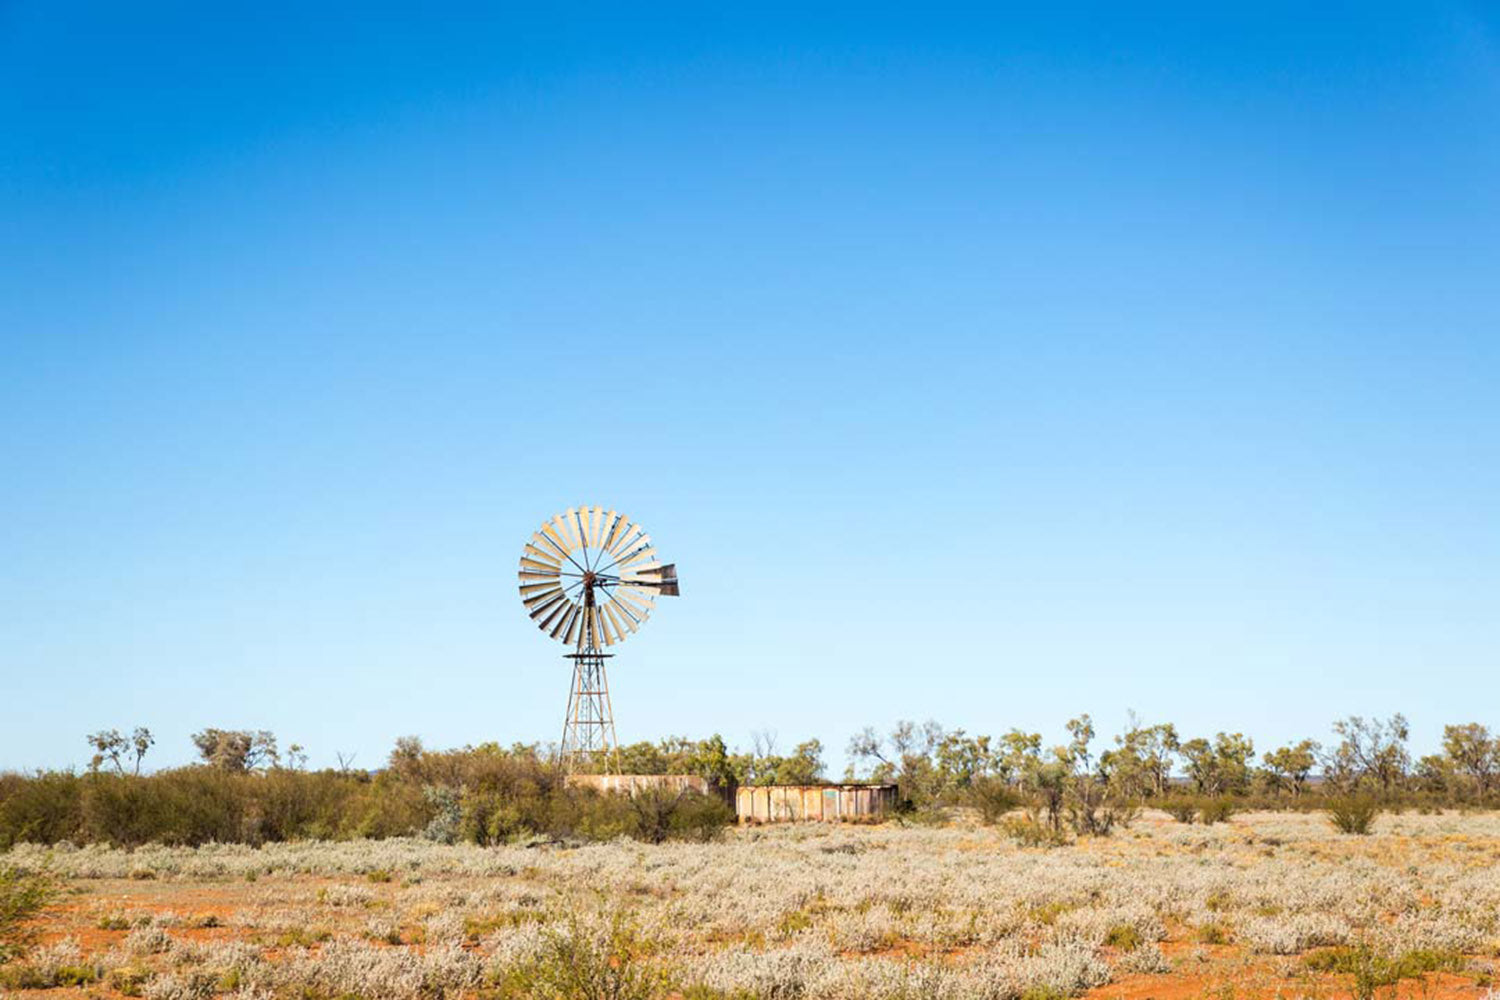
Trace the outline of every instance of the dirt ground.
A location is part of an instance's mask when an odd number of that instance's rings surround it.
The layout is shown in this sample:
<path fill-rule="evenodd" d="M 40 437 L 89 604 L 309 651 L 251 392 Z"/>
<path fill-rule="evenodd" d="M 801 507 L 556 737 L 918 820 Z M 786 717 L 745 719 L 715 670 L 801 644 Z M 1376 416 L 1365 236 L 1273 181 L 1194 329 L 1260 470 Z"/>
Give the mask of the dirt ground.
<path fill-rule="evenodd" d="M 624 914 L 653 945 L 645 951 L 674 976 L 662 995 L 704 982 L 719 996 L 1006 996 L 1142 1000 L 1383 997 L 1491 998 L 1500 934 L 1500 823 L 1493 817 L 1393 817 L 1369 838 L 1335 836 L 1315 817 L 1264 814 L 1205 829 L 1149 814 L 1125 834 L 1050 850 L 1017 848 L 992 829 L 974 826 L 737 830 L 717 845 L 477 848 L 401 843 L 122 852 L 91 849 L 45 856 L 66 878 L 66 894 L 36 924 L 40 940 L 29 961 L 58 986 L 9 989 L 13 997 L 312 997 L 495 996 L 504 962 L 523 962 L 532 937 L 588 919 Z M 880 986 L 915 965 L 931 972 L 927 988 Z M 1370 965 L 1365 974 L 1331 971 L 1319 955 L 1338 955 Z M 338 973 L 317 968 L 324 956 L 335 956 Z"/>

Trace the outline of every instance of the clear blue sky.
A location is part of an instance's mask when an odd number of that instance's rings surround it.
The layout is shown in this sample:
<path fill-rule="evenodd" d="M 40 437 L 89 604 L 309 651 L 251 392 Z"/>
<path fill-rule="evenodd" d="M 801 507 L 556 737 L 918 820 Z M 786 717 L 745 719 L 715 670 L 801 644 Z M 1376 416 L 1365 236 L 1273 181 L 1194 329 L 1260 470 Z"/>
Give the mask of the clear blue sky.
<path fill-rule="evenodd" d="M 158 765 L 187 760 L 189 732 L 206 725 L 269 728 L 328 765 L 341 750 L 372 766 L 407 732 L 436 745 L 557 738 L 568 679 L 561 649 L 527 623 L 513 588 L 519 546 L 546 514 L 598 502 L 640 518 L 680 568 L 684 589 L 612 663 L 620 735 L 822 736 L 837 768 L 849 733 L 909 716 L 990 733 L 1021 725 L 1058 739 L 1068 716 L 1087 710 L 1111 734 L 1131 709 L 1195 735 L 1242 729 L 1264 749 L 1351 713 L 1407 712 L 1424 751 L 1445 722 L 1500 719 L 1500 18 L 1488 4 L 1203 4 L 962 9 L 841 7 L 497 10 L 443 6 L 11 2 L 0 17 L 0 768 L 83 764 L 88 730 L 146 724 L 159 735 Z"/>

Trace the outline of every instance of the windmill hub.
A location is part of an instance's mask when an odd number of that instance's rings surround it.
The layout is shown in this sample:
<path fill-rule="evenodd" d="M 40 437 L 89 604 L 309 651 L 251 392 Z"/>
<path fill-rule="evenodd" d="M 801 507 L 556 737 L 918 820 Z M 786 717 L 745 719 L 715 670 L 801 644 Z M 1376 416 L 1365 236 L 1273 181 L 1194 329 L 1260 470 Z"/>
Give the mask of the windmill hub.
<path fill-rule="evenodd" d="M 572 647 L 573 677 L 561 746 L 562 759 L 571 771 L 581 766 L 607 770 L 614 768 L 615 733 L 604 663 L 609 654 L 603 651 L 636 631 L 652 613 L 656 596 L 679 596 L 675 565 L 659 563 L 649 536 L 628 518 L 598 506 L 569 509 L 545 522 L 525 546 L 520 561 L 520 594 L 529 615 L 542 631 Z"/>

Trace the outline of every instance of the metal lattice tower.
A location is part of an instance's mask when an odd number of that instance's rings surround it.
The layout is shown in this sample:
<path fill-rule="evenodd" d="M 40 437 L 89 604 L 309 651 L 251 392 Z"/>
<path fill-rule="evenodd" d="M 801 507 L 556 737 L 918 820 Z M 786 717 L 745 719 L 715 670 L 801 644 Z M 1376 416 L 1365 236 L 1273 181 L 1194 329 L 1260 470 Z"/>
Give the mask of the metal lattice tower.
<path fill-rule="evenodd" d="M 603 773 L 614 769 L 617 744 L 607 680 L 605 660 L 610 654 L 589 651 L 567 655 L 574 663 L 572 687 L 560 746 L 562 754 L 572 770 L 579 765 L 590 772 Z"/>
<path fill-rule="evenodd" d="M 679 595 L 675 566 L 658 562 L 648 534 L 626 517 L 599 507 L 573 508 L 544 522 L 525 547 L 520 562 L 520 594 L 529 615 L 545 633 L 575 648 L 566 657 L 573 661 L 573 678 L 560 748 L 567 770 L 609 771 L 615 767 L 617 744 L 605 662 L 612 654 L 602 651 L 635 632 L 653 611 L 655 597 Z"/>

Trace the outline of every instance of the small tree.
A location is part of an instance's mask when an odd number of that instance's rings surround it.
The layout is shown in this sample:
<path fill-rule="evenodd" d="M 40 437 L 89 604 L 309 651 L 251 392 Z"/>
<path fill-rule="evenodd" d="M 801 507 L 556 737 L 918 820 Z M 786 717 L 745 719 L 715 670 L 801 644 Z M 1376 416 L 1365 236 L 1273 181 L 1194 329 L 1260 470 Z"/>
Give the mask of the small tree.
<path fill-rule="evenodd" d="M 895 775 L 895 764 L 884 754 L 884 742 L 872 726 L 866 726 L 851 737 L 846 748 L 846 754 L 851 760 L 845 777 L 849 780 L 855 780 L 859 769 L 867 769 L 871 781 L 886 782 L 893 780 Z"/>
<path fill-rule="evenodd" d="M 1286 792 L 1297 798 L 1304 792 L 1308 778 L 1317 761 L 1318 743 L 1309 739 L 1305 739 L 1294 745 L 1289 744 L 1264 755 L 1262 772 L 1271 788 L 1277 792 Z"/>
<path fill-rule="evenodd" d="M 1413 773 L 1418 790 L 1432 794 L 1446 795 L 1454 791 L 1460 783 L 1452 758 L 1444 754 L 1432 754 L 1421 757 L 1415 764 Z"/>
<path fill-rule="evenodd" d="M 729 786 L 734 780 L 733 769 L 729 753 L 724 740 L 718 733 L 706 739 L 698 742 L 688 753 L 684 762 L 686 773 L 696 774 L 720 786 Z"/>
<path fill-rule="evenodd" d="M 1406 745 L 1410 727 L 1404 716 L 1398 713 L 1385 720 L 1353 716 L 1334 722 L 1333 729 L 1341 740 L 1323 760 L 1325 774 L 1335 786 L 1346 792 L 1361 784 L 1374 785 L 1382 794 L 1388 794 L 1400 787 L 1409 773 L 1411 761 Z"/>
<path fill-rule="evenodd" d="M 1494 786 L 1500 770 L 1500 742 L 1495 739 L 1488 728 L 1478 723 L 1445 726 L 1443 742 L 1444 751 L 1455 771 L 1468 777 L 1475 785 L 1481 797 L 1487 797 Z"/>
<path fill-rule="evenodd" d="M 1180 751 L 1185 760 L 1187 772 L 1200 794 L 1215 795 L 1230 793 L 1242 793 L 1248 789 L 1250 781 L 1250 760 L 1255 756 L 1253 741 L 1242 734 L 1219 732 L 1212 742 L 1199 737 L 1182 744 Z"/>
<path fill-rule="evenodd" d="M 1026 733 L 1019 729 L 1014 728 L 1000 738 L 1000 748 L 997 754 L 997 771 L 1002 778 L 1013 783 L 1024 784 L 1028 776 L 1041 761 L 1042 736 L 1038 733 Z"/>
<path fill-rule="evenodd" d="M 269 731 L 229 730 L 209 728 L 192 735 L 192 740 L 205 764 L 232 772 L 246 772 L 279 765 L 280 759 L 274 734 Z"/>
<path fill-rule="evenodd" d="M 131 759 L 131 774 L 139 775 L 142 760 L 155 741 L 148 728 L 136 727 L 128 739 L 117 730 L 102 731 L 88 735 L 86 739 L 95 752 L 89 768 L 96 773 L 107 759 L 118 774 L 123 775 L 127 758 Z"/>
<path fill-rule="evenodd" d="M 822 759 L 823 749 L 821 742 L 815 738 L 796 745 L 791 755 L 777 759 L 773 771 L 775 784 L 798 785 L 816 784 L 822 781 L 825 765 Z"/>
<path fill-rule="evenodd" d="M 911 806 L 922 808 L 939 805 L 949 789 L 952 779 L 940 762 L 940 749 L 950 736 L 938 723 L 930 721 L 920 726 L 902 719 L 883 740 L 872 728 L 867 727 L 852 737 L 847 749 L 852 762 L 848 777 L 853 778 L 857 768 L 869 767 L 869 780 L 899 784 L 902 798 Z M 949 742 L 949 763 L 957 763 L 964 754 L 958 743 Z M 962 732 L 956 732 L 958 742 L 964 740 Z"/>
<path fill-rule="evenodd" d="M 1174 758 L 1181 749 L 1176 727 L 1169 723 L 1145 727 L 1131 711 L 1126 732 L 1115 737 L 1117 748 L 1101 754 L 1101 767 L 1108 773 L 1111 784 L 1123 794 L 1133 797 L 1162 796 L 1166 793 Z"/>
<path fill-rule="evenodd" d="M 1091 748 L 1095 731 L 1090 715 L 1084 714 L 1068 722 L 1067 727 L 1071 740 L 1067 746 L 1055 748 L 1054 753 L 1061 770 L 1062 800 L 1066 806 L 1069 823 L 1077 835 L 1107 836 L 1116 824 L 1128 825 L 1137 811 L 1130 794 L 1124 793 L 1111 782 L 1102 761 L 1096 764 Z"/>

